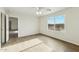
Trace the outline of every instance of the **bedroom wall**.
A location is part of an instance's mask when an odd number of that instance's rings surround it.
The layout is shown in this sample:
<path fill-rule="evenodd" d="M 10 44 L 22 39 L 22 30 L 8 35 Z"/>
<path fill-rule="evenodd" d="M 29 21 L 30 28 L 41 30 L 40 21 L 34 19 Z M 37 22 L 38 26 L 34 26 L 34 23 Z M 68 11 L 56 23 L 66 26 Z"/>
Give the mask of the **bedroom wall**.
<path fill-rule="evenodd" d="M 33 15 L 30 15 L 26 13 L 27 14 L 18 13 L 12 12 L 14 13 L 8 13 L 9 16 L 14 17 L 18 17 L 18 37 L 21 37 L 30 35 L 39 33 L 39 21 L 37 17 Z"/>
<path fill-rule="evenodd" d="M 74 44 L 79 45 L 79 25 L 78 27 L 79 23 L 79 8 L 73 8 L 75 7 L 71 8 L 68 8 L 64 10 L 54 13 L 50 14 L 51 15 L 44 16 L 40 18 L 40 33 L 46 34 L 46 35 L 60 39 L 65 41 L 70 42 Z M 47 18 L 50 16 L 54 16 L 55 15 L 64 15 L 65 17 L 65 30 L 60 32 L 61 31 L 54 31 L 54 32 L 50 30 L 48 30 L 48 25 L 47 20 L 48 22 Z"/>

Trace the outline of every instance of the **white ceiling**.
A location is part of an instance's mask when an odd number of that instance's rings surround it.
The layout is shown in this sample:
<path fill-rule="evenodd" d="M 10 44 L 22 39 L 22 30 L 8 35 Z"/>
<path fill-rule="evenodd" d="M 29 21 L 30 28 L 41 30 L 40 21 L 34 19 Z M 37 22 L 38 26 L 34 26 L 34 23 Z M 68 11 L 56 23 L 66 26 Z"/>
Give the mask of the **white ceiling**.
<path fill-rule="evenodd" d="M 39 7 L 41 12 L 41 14 L 37 15 L 36 12 L 38 11 L 37 8 L 38 7 L 7 7 L 5 8 L 6 12 L 14 12 L 27 14 L 35 15 L 40 16 L 47 15 L 51 13 L 54 13 L 61 10 L 66 9 L 63 7 Z"/>

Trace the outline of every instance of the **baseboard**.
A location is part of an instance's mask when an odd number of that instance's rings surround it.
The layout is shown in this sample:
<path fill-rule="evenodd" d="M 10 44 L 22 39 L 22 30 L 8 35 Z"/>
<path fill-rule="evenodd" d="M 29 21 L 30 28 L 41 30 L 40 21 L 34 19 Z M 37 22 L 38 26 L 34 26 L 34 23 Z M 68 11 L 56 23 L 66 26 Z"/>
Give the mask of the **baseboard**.
<path fill-rule="evenodd" d="M 44 36 L 50 37 L 50 38 L 54 39 L 67 43 L 74 45 L 79 47 L 79 45 L 66 41 L 58 38 L 52 37 L 48 35 L 42 33 L 38 33 Z"/>
<path fill-rule="evenodd" d="M 38 33 L 34 34 L 25 36 L 17 37 L 20 38 L 29 37 L 30 36 L 39 35 L 41 33 Z"/>
<path fill-rule="evenodd" d="M 28 36 L 40 35 L 46 36 L 51 38 L 54 39 L 67 43 L 74 45 L 79 47 L 79 45 L 77 45 L 73 43 L 63 40 L 58 38 L 52 37 L 48 35 L 41 33 L 36 33 L 38 34 L 34 34 L 26 36 L 18 37 L 19 38 L 30 37 Z"/>

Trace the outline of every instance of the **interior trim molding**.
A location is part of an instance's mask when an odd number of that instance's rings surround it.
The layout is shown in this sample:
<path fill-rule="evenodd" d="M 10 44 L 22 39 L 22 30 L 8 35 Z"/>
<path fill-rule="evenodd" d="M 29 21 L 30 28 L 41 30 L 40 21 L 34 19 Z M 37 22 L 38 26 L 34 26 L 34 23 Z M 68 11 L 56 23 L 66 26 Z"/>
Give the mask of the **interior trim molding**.
<path fill-rule="evenodd" d="M 74 45 L 79 47 L 79 45 L 77 45 L 73 43 L 66 41 L 62 40 L 58 38 L 52 37 L 48 35 L 41 33 L 38 34 L 43 35 L 51 38 L 54 39 L 64 42 Z"/>

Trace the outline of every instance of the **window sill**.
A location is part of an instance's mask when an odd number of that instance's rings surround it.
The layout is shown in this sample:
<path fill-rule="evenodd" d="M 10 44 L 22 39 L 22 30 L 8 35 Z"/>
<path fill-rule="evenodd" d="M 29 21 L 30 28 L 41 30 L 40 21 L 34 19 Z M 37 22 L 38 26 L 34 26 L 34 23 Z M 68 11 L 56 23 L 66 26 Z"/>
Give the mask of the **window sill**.
<path fill-rule="evenodd" d="M 61 31 L 52 30 L 48 30 L 48 31 L 55 32 L 63 32 L 61 33 L 67 32 L 65 30 Z"/>

